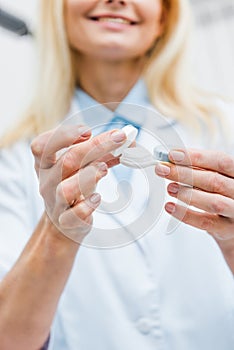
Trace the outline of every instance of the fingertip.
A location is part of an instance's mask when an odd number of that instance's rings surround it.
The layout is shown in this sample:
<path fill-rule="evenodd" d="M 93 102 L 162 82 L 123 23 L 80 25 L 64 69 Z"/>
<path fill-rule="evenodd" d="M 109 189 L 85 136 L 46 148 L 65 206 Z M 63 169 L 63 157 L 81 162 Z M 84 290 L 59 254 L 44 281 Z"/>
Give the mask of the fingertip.
<path fill-rule="evenodd" d="M 99 205 L 101 201 L 101 195 L 98 193 L 93 193 L 89 198 L 89 202 L 90 200 L 91 204 L 95 206 L 95 207 Z"/>
<path fill-rule="evenodd" d="M 121 129 L 117 130 L 115 130 L 111 132 L 110 136 L 112 141 L 116 143 L 121 143 L 127 139 L 127 137 L 123 130 Z"/>
<path fill-rule="evenodd" d="M 185 152 L 182 150 L 176 150 L 172 149 L 172 151 L 171 149 L 168 155 L 171 162 L 172 161 L 174 163 L 180 163 L 184 161 L 185 159 Z"/>
<path fill-rule="evenodd" d="M 91 138 L 92 134 L 92 130 L 87 126 L 80 126 L 78 129 L 78 135 L 76 139 L 73 143 L 73 145 L 79 144 L 79 143 L 87 140 Z"/>
<path fill-rule="evenodd" d="M 175 203 L 171 202 L 168 202 L 167 204 L 166 202 L 165 209 L 167 212 L 167 213 L 171 214 L 175 213 L 176 207 Z"/>
<path fill-rule="evenodd" d="M 104 162 L 99 162 L 101 163 L 97 163 L 96 167 L 97 171 L 96 176 L 96 183 L 108 174 L 108 165 Z"/>
<path fill-rule="evenodd" d="M 44 139 L 43 140 L 42 135 L 37 136 L 35 139 L 33 139 L 30 145 L 31 150 L 34 156 L 38 157 L 39 156 L 43 153 L 43 150 L 45 146 Z"/>
<path fill-rule="evenodd" d="M 92 133 L 91 129 L 87 126 L 82 126 L 80 127 L 79 128 L 80 136 L 85 137 L 85 138 L 90 137 Z"/>
<path fill-rule="evenodd" d="M 170 183 L 167 188 L 167 190 L 170 195 L 174 195 L 178 194 L 179 190 L 179 186 L 178 183 Z"/>
<path fill-rule="evenodd" d="M 167 164 L 163 163 L 165 164 L 158 162 L 155 166 L 155 173 L 159 176 L 164 177 L 170 175 L 171 169 L 169 163 Z"/>

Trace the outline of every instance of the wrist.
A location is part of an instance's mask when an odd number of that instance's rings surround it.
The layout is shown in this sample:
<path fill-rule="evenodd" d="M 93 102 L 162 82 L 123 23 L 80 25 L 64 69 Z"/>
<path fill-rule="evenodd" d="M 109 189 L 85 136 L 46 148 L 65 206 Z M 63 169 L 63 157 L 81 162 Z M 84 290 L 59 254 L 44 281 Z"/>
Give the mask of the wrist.
<path fill-rule="evenodd" d="M 46 212 L 44 212 L 40 221 L 37 228 L 40 232 L 41 237 L 45 240 L 48 245 L 54 247 L 54 249 L 59 250 L 57 249 L 62 248 L 62 250 L 69 251 L 69 253 L 72 251 L 77 252 L 77 249 L 78 251 L 80 245 L 74 241 L 63 234 L 56 226 L 51 220 Z"/>

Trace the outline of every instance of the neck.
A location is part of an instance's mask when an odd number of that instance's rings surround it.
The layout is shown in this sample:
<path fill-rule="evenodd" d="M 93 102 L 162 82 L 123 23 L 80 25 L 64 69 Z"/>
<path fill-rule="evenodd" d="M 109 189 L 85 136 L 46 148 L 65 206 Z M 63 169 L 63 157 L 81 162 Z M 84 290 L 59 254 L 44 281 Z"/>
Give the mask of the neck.
<path fill-rule="evenodd" d="M 80 87 L 97 101 L 103 104 L 108 104 L 108 108 L 114 110 L 117 106 L 124 98 L 128 93 L 140 77 L 142 73 L 144 65 L 144 61 L 141 59 L 129 62 L 104 62 L 97 59 L 93 59 L 85 57 L 80 57 L 76 62 L 76 71 Z"/>

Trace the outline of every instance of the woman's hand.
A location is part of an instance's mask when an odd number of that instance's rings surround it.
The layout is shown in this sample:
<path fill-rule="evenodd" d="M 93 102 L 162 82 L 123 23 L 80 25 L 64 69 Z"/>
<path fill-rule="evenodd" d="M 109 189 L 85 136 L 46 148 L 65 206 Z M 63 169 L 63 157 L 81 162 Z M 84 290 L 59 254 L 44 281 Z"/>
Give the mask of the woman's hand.
<path fill-rule="evenodd" d="M 182 222 L 206 231 L 214 237 L 221 249 L 228 264 L 234 273 L 234 158 L 224 153 L 214 151 L 194 150 L 172 150 L 169 154 L 169 159 L 175 164 L 169 163 L 161 163 L 156 166 L 156 174 L 175 182 L 168 184 L 168 193 L 172 196 L 189 205 L 185 207 L 171 202 L 166 204 L 165 208 L 167 212 Z M 199 209 L 199 212 L 187 207 L 192 206 Z"/>
<path fill-rule="evenodd" d="M 25 248 L 14 266 L 0 283 L 0 302 L 0 319 L 1 349 L 41 349 L 48 337 L 60 297 L 63 291 L 72 268 L 81 240 L 91 230 L 92 214 L 100 202 L 100 195 L 93 192 L 98 181 L 107 174 L 107 166 L 116 164 L 119 160 L 108 153 L 119 147 L 126 139 L 125 133 L 112 131 L 97 136 L 91 139 L 91 132 L 85 128 L 72 125 L 70 126 L 63 126 L 43 134 L 34 139 L 31 146 L 35 159 L 35 166 L 39 179 L 40 190 L 45 202 L 46 212 L 42 217 Z"/>
<path fill-rule="evenodd" d="M 39 178 L 40 188 L 40 192 L 44 200 L 47 214 L 52 222 L 57 228 L 61 232 L 75 241 L 80 243 L 86 234 L 91 230 L 92 224 L 92 214 L 99 205 L 101 200 L 100 195 L 94 192 L 98 181 L 107 174 L 108 167 L 118 163 L 118 159 L 114 159 L 109 153 L 119 147 L 126 139 L 125 134 L 120 130 L 115 130 L 107 132 L 91 138 L 91 133 L 86 127 L 70 126 L 63 126 L 57 129 L 50 131 L 39 136 L 33 141 L 31 146 L 35 159 L 35 167 Z"/>

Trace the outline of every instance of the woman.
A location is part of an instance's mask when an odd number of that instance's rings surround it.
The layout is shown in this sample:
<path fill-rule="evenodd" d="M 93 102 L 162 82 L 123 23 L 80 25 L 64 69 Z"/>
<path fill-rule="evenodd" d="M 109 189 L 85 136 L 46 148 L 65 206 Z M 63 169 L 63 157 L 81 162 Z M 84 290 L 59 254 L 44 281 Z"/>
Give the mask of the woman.
<path fill-rule="evenodd" d="M 216 111 L 206 99 L 188 84 L 184 61 L 187 44 L 189 14 L 186 0 L 131 0 L 88 0 L 42 0 L 41 5 L 40 47 L 38 84 L 34 99 L 25 119 L 3 142 L 4 148 L 1 153 L 1 226 L 5 228 L 1 235 L 0 336 L 2 350 L 36 349 L 49 347 L 56 350 L 91 349 L 213 349 L 233 350 L 234 288 L 232 274 L 234 270 L 233 207 L 233 188 L 234 162 L 232 157 L 212 151 L 175 149 L 170 152 L 171 165 L 157 164 L 154 176 L 157 191 L 151 191 L 157 203 L 164 194 L 163 181 L 155 174 L 173 181 L 167 189 L 170 195 L 203 210 L 198 212 L 170 202 L 166 204 L 167 212 L 183 222 L 175 228 L 172 235 L 166 235 L 169 219 L 166 213 L 162 214 L 142 239 L 126 242 L 117 249 L 90 249 L 85 242 L 98 225 L 93 219 L 98 218 L 101 196 L 94 190 L 97 182 L 107 193 L 109 166 L 115 171 L 119 159 L 110 154 L 127 140 L 122 130 L 111 129 L 91 137 L 90 128 L 69 122 L 47 132 L 65 118 L 72 100 L 76 110 L 98 105 L 91 110 L 92 118 L 99 123 L 98 114 L 106 113 L 110 120 L 123 104 L 139 105 L 140 111 L 152 109 L 152 104 L 164 114 L 179 119 L 180 138 L 190 129 L 186 127 L 186 118 L 190 118 L 188 125 L 216 126 L 217 120 L 212 117 Z M 100 222 L 110 232 L 118 213 L 110 217 L 105 213 Z M 165 134 L 169 135 L 174 121 L 169 119 Z M 34 159 L 40 190 L 39 195 L 37 178 L 32 169 Z M 30 154 L 30 141 L 37 133 L 31 145 L 34 158 Z M 123 226 L 123 237 L 136 232 L 127 232 Z M 143 185 L 138 180 L 137 195 Z M 137 121 L 126 116 L 129 122 Z M 107 181 L 99 181 L 107 175 Z M 100 105 L 107 104 L 107 109 Z"/>

